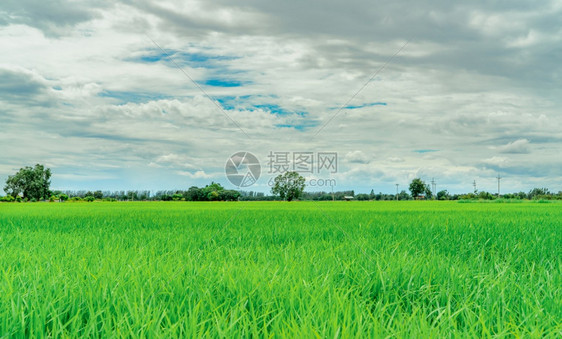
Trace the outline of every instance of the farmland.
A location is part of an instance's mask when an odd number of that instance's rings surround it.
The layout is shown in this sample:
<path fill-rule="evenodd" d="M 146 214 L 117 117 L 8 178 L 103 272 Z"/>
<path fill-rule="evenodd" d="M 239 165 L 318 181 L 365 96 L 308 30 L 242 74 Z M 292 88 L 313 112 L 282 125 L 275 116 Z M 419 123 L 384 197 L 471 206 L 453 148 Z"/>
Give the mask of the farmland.
<path fill-rule="evenodd" d="M 56 336 L 184 336 L 191 337 L 288 336 L 311 337 L 418 336 L 507 336 L 556 337 L 562 333 L 562 203 L 472 203 L 412 202 L 262 202 L 206 203 L 165 202 L 0 204 L 0 335 L 26 337 L 37 334 Z"/>

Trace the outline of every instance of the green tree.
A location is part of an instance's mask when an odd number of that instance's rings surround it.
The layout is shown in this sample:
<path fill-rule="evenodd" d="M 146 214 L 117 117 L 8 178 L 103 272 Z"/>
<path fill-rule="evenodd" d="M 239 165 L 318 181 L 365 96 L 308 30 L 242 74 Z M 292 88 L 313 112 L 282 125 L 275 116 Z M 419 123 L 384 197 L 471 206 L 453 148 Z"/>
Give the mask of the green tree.
<path fill-rule="evenodd" d="M 93 196 L 94 198 L 99 200 L 103 199 L 103 192 L 99 190 L 94 192 L 93 191 Z"/>
<path fill-rule="evenodd" d="M 428 184 L 427 186 L 426 184 L 425 189 L 425 195 L 426 199 L 433 199 L 433 194 Z"/>
<path fill-rule="evenodd" d="M 299 198 L 302 194 L 304 190 L 305 186 L 305 178 L 300 175 L 296 172 L 288 172 L 277 176 L 274 180 L 274 185 L 271 191 L 273 194 L 278 195 L 284 200 L 291 201 Z"/>
<path fill-rule="evenodd" d="M 37 163 L 34 167 L 28 167 L 22 168 L 15 174 L 8 177 L 4 190 L 7 194 L 13 197 L 17 197 L 20 193 L 23 194 L 24 199 L 29 199 L 42 200 L 50 197 L 50 186 L 51 170 Z"/>
<path fill-rule="evenodd" d="M 409 191 L 410 189 L 411 194 L 414 199 L 424 194 L 426 195 L 426 198 L 431 196 L 431 191 L 428 185 L 423 181 L 419 178 L 414 178 L 416 179 L 413 179 L 409 186 Z"/>
<path fill-rule="evenodd" d="M 410 200 L 411 198 L 409 194 L 404 190 L 402 190 L 398 195 L 398 200 Z"/>
<path fill-rule="evenodd" d="M 527 195 L 529 199 L 538 199 L 543 198 L 546 196 L 550 195 L 549 189 L 547 188 L 535 188 L 530 191 L 529 191 L 528 195 Z"/>
<path fill-rule="evenodd" d="M 494 198 L 494 197 L 491 193 L 484 191 L 480 191 L 478 194 L 478 199 L 483 200 L 493 200 Z"/>
<path fill-rule="evenodd" d="M 224 188 L 218 183 L 212 182 L 211 184 L 202 189 L 203 192 L 203 196 L 205 200 L 214 201 L 219 200 L 220 192 L 224 190 Z"/>
<path fill-rule="evenodd" d="M 236 201 L 239 199 L 240 195 L 241 194 L 237 191 L 233 190 L 224 190 L 219 192 L 219 200 L 224 201 Z"/>
<path fill-rule="evenodd" d="M 195 186 L 192 186 L 186 191 L 183 194 L 186 201 L 200 201 L 205 200 L 204 196 L 204 192 L 199 188 Z"/>
<path fill-rule="evenodd" d="M 449 200 L 449 196 L 450 196 L 447 190 L 442 190 L 437 193 L 437 199 L 440 200 Z"/>

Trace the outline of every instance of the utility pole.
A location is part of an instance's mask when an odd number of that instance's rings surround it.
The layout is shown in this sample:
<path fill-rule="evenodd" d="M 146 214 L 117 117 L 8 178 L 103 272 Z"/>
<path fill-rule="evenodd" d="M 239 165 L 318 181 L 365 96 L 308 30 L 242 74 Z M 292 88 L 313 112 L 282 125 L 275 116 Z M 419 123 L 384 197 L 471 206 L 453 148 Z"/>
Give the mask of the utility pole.
<path fill-rule="evenodd" d="M 502 178 L 498 172 L 498 174 L 496 178 L 498 182 L 498 199 L 500 196 L 500 181 Z"/>
<path fill-rule="evenodd" d="M 433 177 L 431 182 L 432 186 L 432 199 L 436 194 L 436 183 Z"/>
<path fill-rule="evenodd" d="M 398 194 L 399 187 L 399 184 L 395 184 L 396 186 L 396 200 L 398 200 L 398 196 L 399 192 Z"/>
<path fill-rule="evenodd" d="M 477 189 L 476 182 L 474 179 L 473 184 L 474 190 L 474 194 L 478 193 L 477 192 Z"/>

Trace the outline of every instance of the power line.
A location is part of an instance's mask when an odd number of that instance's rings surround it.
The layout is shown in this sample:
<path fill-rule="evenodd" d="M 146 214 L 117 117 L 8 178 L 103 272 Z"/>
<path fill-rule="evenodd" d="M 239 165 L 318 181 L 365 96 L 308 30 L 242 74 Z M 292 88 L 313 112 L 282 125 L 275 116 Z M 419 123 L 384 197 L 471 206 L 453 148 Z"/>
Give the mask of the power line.
<path fill-rule="evenodd" d="M 229 119 L 247 138 L 251 139 L 250 135 L 243 129 L 241 125 L 228 114 L 223 108 L 221 104 L 204 90 L 177 62 L 157 43 L 150 36 L 146 35 L 159 50 L 172 62 L 174 66 L 198 88 L 208 100 L 212 102 L 225 117 Z"/>
<path fill-rule="evenodd" d="M 329 124 L 348 106 L 350 102 L 354 100 L 357 95 L 367 87 L 367 86 L 381 71 L 385 69 L 398 54 L 409 44 L 411 39 L 409 39 L 378 69 L 372 74 L 366 82 L 362 85 L 360 89 L 353 94 L 344 104 L 339 107 L 335 114 L 334 114 L 321 125 L 319 129 L 315 132 L 313 136 L 315 137 Z"/>

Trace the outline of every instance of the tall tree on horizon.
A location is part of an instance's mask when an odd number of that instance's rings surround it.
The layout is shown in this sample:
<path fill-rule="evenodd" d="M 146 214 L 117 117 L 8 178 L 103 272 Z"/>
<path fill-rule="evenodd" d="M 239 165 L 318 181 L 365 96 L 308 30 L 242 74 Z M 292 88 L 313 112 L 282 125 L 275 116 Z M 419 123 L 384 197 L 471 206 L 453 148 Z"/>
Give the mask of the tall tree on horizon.
<path fill-rule="evenodd" d="M 40 164 L 37 164 L 33 167 L 27 166 L 21 169 L 15 174 L 8 177 L 4 190 L 7 194 L 15 198 L 22 193 L 24 199 L 31 199 L 40 200 L 47 199 L 50 195 L 50 186 L 51 170 Z"/>

